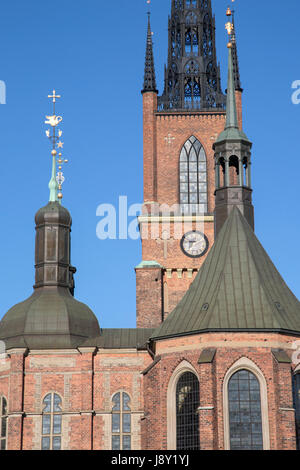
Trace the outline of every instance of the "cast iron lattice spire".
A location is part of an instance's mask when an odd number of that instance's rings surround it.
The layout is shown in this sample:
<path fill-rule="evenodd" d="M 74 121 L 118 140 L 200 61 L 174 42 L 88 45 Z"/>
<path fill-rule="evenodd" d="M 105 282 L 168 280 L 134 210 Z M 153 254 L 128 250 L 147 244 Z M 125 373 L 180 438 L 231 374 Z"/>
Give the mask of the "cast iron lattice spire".
<path fill-rule="evenodd" d="M 146 47 L 145 66 L 144 81 L 144 85 L 142 93 L 149 92 L 154 92 L 158 93 L 156 85 L 156 80 L 154 62 L 153 49 L 152 34 L 150 22 L 150 13 L 148 13 L 148 27 Z"/>
<path fill-rule="evenodd" d="M 169 35 L 168 64 L 165 70 L 165 82 L 164 93 L 159 99 L 159 110 L 184 110 L 202 110 L 223 109 L 225 105 L 225 98 L 221 91 L 220 74 L 220 68 L 217 62 L 215 40 L 215 19 L 212 13 L 211 0 L 172 0 L 171 16 L 169 20 Z"/>
<path fill-rule="evenodd" d="M 241 84 L 239 66 L 238 55 L 237 51 L 236 36 L 236 32 L 234 18 L 234 10 L 232 10 L 232 22 L 233 28 L 231 36 L 232 48 L 232 53 L 233 69 L 234 77 L 235 89 L 238 91 L 243 91 Z"/>

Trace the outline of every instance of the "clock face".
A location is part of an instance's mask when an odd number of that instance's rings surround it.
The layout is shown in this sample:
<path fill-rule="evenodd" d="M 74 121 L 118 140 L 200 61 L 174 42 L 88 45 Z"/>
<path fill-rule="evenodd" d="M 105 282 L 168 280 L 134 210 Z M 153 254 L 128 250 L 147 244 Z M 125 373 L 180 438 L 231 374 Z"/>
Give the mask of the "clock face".
<path fill-rule="evenodd" d="M 181 241 L 181 248 L 184 253 L 188 256 L 192 258 L 199 258 L 203 256 L 207 253 L 209 247 L 209 243 L 207 237 L 203 233 L 196 231 L 187 232 L 183 237 Z"/>

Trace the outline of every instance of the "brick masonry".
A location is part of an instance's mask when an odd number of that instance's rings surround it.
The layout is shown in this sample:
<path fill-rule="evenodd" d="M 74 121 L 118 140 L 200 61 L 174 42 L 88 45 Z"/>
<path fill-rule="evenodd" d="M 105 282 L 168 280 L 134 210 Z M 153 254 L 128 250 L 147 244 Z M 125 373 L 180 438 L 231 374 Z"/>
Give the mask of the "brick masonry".
<path fill-rule="evenodd" d="M 278 363 L 272 353 L 272 349 L 285 350 L 290 358 L 294 352 L 293 345 L 297 338 L 276 334 L 212 333 L 158 341 L 155 345 L 155 353 L 162 359 L 143 376 L 142 372 L 153 362 L 147 351 L 121 350 L 93 350 L 44 352 L 8 351 L 9 356 L 5 360 L 6 368 L 0 371 L 0 394 L 8 399 L 8 435 L 7 448 L 17 450 L 41 449 L 43 398 L 50 392 L 58 393 L 62 399 L 62 449 L 92 449 L 111 450 L 111 425 L 112 397 L 116 392 L 125 391 L 131 397 L 132 427 L 132 449 L 168 449 L 168 435 L 175 430 L 168 430 L 168 413 L 174 413 L 168 407 L 168 390 L 175 370 L 185 361 L 192 367 L 199 379 L 200 385 L 200 399 L 199 424 L 201 449 L 225 450 L 224 422 L 225 416 L 223 386 L 225 377 L 229 369 L 244 357 L 260 370 L 266 382 L 266 399 L 263 405 L 267 410 L 268 417 L 269 449 L 296 449 L 295 422 L 292 394 L 292 383 L 293 365 Z M 216 354 L 212 363 L 197 364 L 202 350 L 215 347 Z M 43 367 L 37 370 L 36 363 L 43 363 Z"/>
<path fill-rule="evenodd" d="M 291 358 L 297 338 L 286 335 L 262 333 L 208 333 L 158 341 L 152 345 L 157 361 L 153 365 L 153 358 L 148 351 L 126 350 L 105 350 L 96 348 L 84 348 L 66 351 L 47 351 L 9 350 L 5 359 L 0 358 L 0 396 L 4 396 L 8 403 L 8 421 L 7 450 L 41 450 L 43 398 L 52 391 L 60 395 L 62 402 L 62 450 L 110 450 L 112 443 L 112 398 L 116 392 L 125 392 L 131 397 L 132 450 L 165 450 L 176 448 L 175 394 L 177 373 L 187 367 L 194 372 L 199 380 L 200 389 L 199 428 L 201 450 L 223 450 L 228 448 L 226 378 L 235 365 L 251 370 L 260 377 L 265 448 L 275 450 L 294 450 L 296 446 L 295 413 L 292 394 L 292 377 L 295 367 L 292 363 L 278 363 L 271 349 L 281 349 Z M 164 114 L 156 113 L 157 97 L 155 93 L 144 93 L 144 187 L 145 211 L 159 203 L 178 204 L 178 163 L 181 146 L 193 134 L 201 141 L 207 153 L 208 173 L 209 214 L 214 211 L 214 165 L 212 147 L 213 140 L 224 127 L 225 114 L 181 113 Z M 162 267 L 137 268 L 137 322 L 139 327 L 156 327 L 175 307 L 194 279 L 204 259 L 194 260 L 185 256 L 175 235 L 175 223 L 172 219 L 168 238 L 164 234 L 165 226 L 160 222 L 155 239 L 145 236 L 145 225 L 141 224 L 143 261 L 157 261 Z M 203 220 L 203 229 L 212 247 L 214 240 L 213 217 Z M 216 353 L 212 362 L 198 364 L 201 351 L 214 347 Z M 240 126 L 242 119 L 241 94 L 237 94 L 237 103 Z M 191 229 L 195 228 L 196 221 L 191 221 Z"/>
<path fill-rule="evenodd" d="M 173 206 L 179 204 L 179 159 L 182 147 L 193 134 L 204 147 L 207 158 L 208 212 L 212 216 L 201 222 L 187 222 L 187 218 L 180 222 L 155 222 L 141 223 L 142 257 L 143 261 L 156 261 L 164 268 L 160 274 L 155 274 L 156 284 L 154 283 L 149 270 L 143 274 L 138 269 L 137 274 L 137 314 L 139 327 L 150 327 L 157 326 L 172 311 L 188 289 L 197 272 L 207 256 L 195 259 L 187 257 L 181 250 L 180 241 L 183 235 L 189 231 L 196 230 L 204 232 L 209 241 L 209 248 L 214 244 L 214 207 L 215 177 L 213 144 L 220 132 L 224 130 L 226 116 L 224 112 L 157 112 L 157 94 L 153 92 L 143 93 L 144 155 L 144 214 L 149 215 L 154 214 L 158 215 L 163 205 Z M 236 92 L 236 96 L 239 124 L 242 128 L 242 92 Z M 192 269 L 192 279 L 187 271 Z M 172 275 L 167 271 L 172 269 Z M 151 304 L 152 295 L 154 307 Z"/>

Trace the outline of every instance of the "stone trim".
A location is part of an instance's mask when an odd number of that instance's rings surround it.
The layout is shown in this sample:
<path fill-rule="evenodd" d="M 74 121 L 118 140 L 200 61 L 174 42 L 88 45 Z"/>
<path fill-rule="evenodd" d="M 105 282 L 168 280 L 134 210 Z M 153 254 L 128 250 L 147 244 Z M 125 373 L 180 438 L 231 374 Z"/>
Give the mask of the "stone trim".
<path fill-rule="evenodd" d="M 173 373 L 169 381 L 167 393 L 167 450 L 176 450 L 177 445 L 176 424 L 176 389 L 178 381 L 181 375 L 186 372 L 192 372 L 197 378 L 200 384 L 200 382 L 198 374 L 192 365 L 187 361 L 183 360 L 177 367 Z"/>
<path fill-rule="evenodd" d="M 294 413 L 296 413 L 296 410 L 293 408 L 279 408 L 280 411 L 290 411 Z"/>
<path fill-rule="evenodd" d="M 263 446 L 264 450 L 270 450 L 270 435 L 269 426 L 268 407 L 267 384 L 264 376 L 262 372 L 253 361 L 245 357 L 238 359 L 227 372 L 224 378 L 223 385 L 223 407 L 224 429 L 224 438 L 225 450 L 230 450 L 230 434 L 229 417 L 228 394 L 228 384 L 231 377 L 237 372 L 244 369 L 249 371 L 255 375 L 258 380 L 260 385 L 261 403 L 262 420 L 263 442 Z"/>
<path fill-rule="evenodd" d="M 214 220 L 214 216 L 207 216 L 200 215 L 196 216 L 139 216 L 137 221 L 141 224 L 142 223 L 180 223 L 187 222 L 185 223 L 194 222 L 213 222 Z"/>
<path fill-rule="evenodd" d="M 269 349 L 274 347 L 278 347 L 285 348 L 289 350 L 293 351 L 293 348 L 286 343 L 280 343 L 274 340 L 268 341 L 261 340 L 249 341 L 227 341 L 211 341 L 198 343 L 201 347 L 208 348 L 224 348 L 229 349 L 254 348 L 260 348 Z M 187 351 L 194 350 L 197 345 L 196 343 L 191 345 L 173 346 L 170 344 L 164 349 L 161 344 L 165 340 L 160 340 L 158 349 L 160 354 L 168 354 Z M 300 371 L 300 364 L 298 367 Z M 165 339 L 168 341 L 170 339 Z"/>
<path fill-rule="evenodd" d="M 97 350 L 97 347 L 79 347 L 78 350 L 81 354 L 89 353 L 96 354 Z"/>
<path fill-rule="evenodd" d="M 66 355 L 73 354 L 78 355 L 79 353 L 80 352 L 76 349 L 67 349 L 63 350 L 59 349 L 53 349 L 49 350 L 32 350 L 28 351 L 28 356 L 37 355 Z"/>
<path fill-rule="evenodd" d="M 131 354 L 136 354 L 137 356 L 137 349 L 130 348 L 126 349 L 109 349 L 101 348 L 101 346 L 98 350 L 96 355 L 108 355 Z M 138 353 L 140 352 L 139 350 Z"/>

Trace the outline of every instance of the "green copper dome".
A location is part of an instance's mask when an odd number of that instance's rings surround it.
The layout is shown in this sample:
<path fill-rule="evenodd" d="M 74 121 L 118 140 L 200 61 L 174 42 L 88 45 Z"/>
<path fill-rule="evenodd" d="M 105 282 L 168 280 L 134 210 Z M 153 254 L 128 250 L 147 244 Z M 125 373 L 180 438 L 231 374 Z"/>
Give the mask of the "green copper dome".
<path fill-rule="evenodd" d="M 21 347 L 27 347 L 30 349 L 60 349 L 75 348 L 88 339 L 96 337 L 100 335 L 100 329 L 97 319 L 88 306 L 74 299 L 68 289 L 59 287 L 44 287 L 36 290 L 27 300 L 12 307 L 4 317 L 0 324 L 0 339 L 4 341 L 7 349 Z"/>
<path fill-rule="evenodd" d="M 5 341 L 6 349 L 24 347 L 31 349 L 61 349 L 76 348 L 84 342 L 100 335 L 100 328 L 96 317 L 89 307 L 75 299 L 72 295 L 74 288 L 73 274 L 77 271 L 71 266 L 70 257 L 70 236 L 72 220 L 69 211 L 54 200 L 38 211 L 35 218 L 36 224 L 35 279 L 34 293 L 26 300 L 12 307 L 0 322 L 0 340 Z"/>

